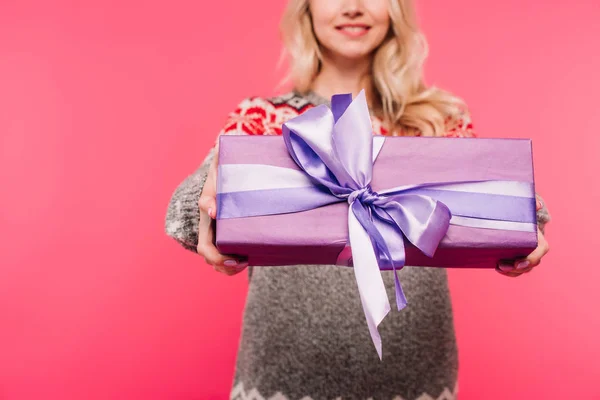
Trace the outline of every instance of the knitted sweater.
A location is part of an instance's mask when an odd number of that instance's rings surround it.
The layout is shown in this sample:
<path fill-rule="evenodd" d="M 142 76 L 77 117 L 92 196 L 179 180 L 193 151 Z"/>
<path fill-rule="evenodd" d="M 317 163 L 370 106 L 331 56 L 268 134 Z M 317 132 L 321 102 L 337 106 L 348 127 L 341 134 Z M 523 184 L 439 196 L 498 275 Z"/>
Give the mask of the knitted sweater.
<path fill-rule="evenodd" d="M 458 362 L 451 303 L 448 288 L 446 270 L 439 268 L 405 267 L 398 273 L 410 305 L 401 312 L 390 313 L 379 328 L 384 343 L 383 362 L 379 360 L 371 342 L 360 302 L 353 271 L 348 268 L 333 266 L 299 266 L 289 267 L 249 267 L 250 284 L 245 310 L 231 398 L 236 400 L 349 399 L 432 399 L 447 400 L 456 399 Z M 281 124 L 309 108 L 327 101 L 313 94 L 303 95 L 293 92 L 279 97 L 268 99 L 254 97 L 243 100 L 231 114 L 220 134 L 281 135 Z M 199 199 L 214 152 L 213 148 L 200 167 L 177 187 L 169 204 L 166 217 L 166 233 L 186 248 L 195 252 L 198 243 Z M 464 114 L 461 119 L 449 121 L 446 137 L 475 137 L 468 115 Z M 392 271 L 383 271 L 383 276 L 389 296 L 393 298 L 394 282 Z M 538 213 L 538 224 L 542 230 L 550 218 L 545 205 Z M 374 134 L 388 134 L 378 118 L 372 117 Z"/>

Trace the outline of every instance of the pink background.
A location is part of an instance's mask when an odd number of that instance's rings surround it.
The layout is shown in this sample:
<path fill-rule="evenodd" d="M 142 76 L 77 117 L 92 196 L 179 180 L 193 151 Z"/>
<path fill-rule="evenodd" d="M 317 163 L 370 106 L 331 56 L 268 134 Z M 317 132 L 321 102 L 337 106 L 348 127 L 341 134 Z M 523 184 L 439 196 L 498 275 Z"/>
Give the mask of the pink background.
<path fill-rule="evenodd" d="M 163 217 L 173 188 L 202 160 L 227 114 L 244 96 L 272 94 L 281 74 L 274 69 L 279 53 L 277 26 L 283 0 L 230 1 L 58 1 L 4 0 L 0 4 L 0 399 L 227 399 L 231 380 L 247 283 L 244 274 L 231 279 L 215 273 L 197 256 L 183 250 L 163 233 Z M 460 350 L 460 399 L 600 399 L 600 355 L 599 270 L 596 263 L 599 190 L 600 113 L 598 109 L 600 57 L 596 41 L 600 35 L 600 7 L 596 0 L 563 2 L 454 0 L 422 2 L 421 17 L 433 51 L 427 65 L 428 81 L 460 94 L 470 103 L 477 131 L 484 137 L 532 137 L 534 144 L 538 191 L 545 197 L 554 218 L 547 235 L 552 248 L 541 268 L 520 279 L 508 279 L 490 271 L 451 271 L 451 280 Z"/>

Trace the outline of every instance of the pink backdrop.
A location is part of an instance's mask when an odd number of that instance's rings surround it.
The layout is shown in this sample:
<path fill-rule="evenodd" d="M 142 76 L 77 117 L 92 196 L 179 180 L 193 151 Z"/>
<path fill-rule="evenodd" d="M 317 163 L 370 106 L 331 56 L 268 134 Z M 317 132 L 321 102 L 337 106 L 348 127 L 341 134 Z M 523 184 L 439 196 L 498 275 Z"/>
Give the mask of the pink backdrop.
<path fill-rule="evenodd" d="M 229 278 L 214 273 L 200 258 L 181 249 L 163 233 L 163 217 L 172 190 L 203 158 L 227 114 L 245 95 L 271 95 L 281 73 L 274 69 L 279 53 L 277 23 L 284 3 L 280 0 L 202 2 L 186 0 L 163 2 L 127 1 L 45 2 L 6 0 L 0 2 L 0 247 L 0 399 L 226 399 L 231 380 L 247 283 L 245 275 Z M 429 81 L 458 93 L 470 103 L 476 127 L 482 137 L 532 137 L 534 145 L 538 190 L 546 199 L 554 218 L 547 235 L 553 248 L 541 268 L 521 279 L 508 279 L 490 271 L 451 271 L 451 280 L 460 350 L 462 399 L 527 399 L 600 398 L 600 354 L 599 271 L 595 258 L 600 190 L 597 186 L 600 144 L 598 103 L 600 58 L 596 41 L 600 34 L 600 9 L 596 0 L 563 2 L 454 0 L 423 2 L 420 13 L 433 50 L 427 68 Z"/>

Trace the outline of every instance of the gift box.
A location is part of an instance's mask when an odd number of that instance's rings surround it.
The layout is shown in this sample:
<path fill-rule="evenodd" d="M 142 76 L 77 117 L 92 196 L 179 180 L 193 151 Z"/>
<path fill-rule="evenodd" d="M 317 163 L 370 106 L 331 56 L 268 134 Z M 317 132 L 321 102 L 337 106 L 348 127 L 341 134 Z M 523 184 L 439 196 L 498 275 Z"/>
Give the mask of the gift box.
<path fill-rule="evenodd" d="M 498 260 L 527 256 L 537 247 L 535 193 L 531 141 L 526 139 L 447 138 L 437 137 L 373 137 L 367 104 L 362 92 L 355 100 L 348 95 L 333 96 L 331 110 L 325 105 L 313 108 L 283 125 L 283 136 L 257 136 L 225 135 L 220 137 L 217 201 L 216 245 L 222 253 L 246 256 L 251 266 L 278 266 L 304 264 L 336 264 L 354 267 L 370 330 L 379 352 L 376 327 L 389 309 L 380 277 L 376 276 L 380 270 L 417 266 L 476 268 L 494 268 Z M 397 302 L 399 310 L 407 303 L 397 281 Z"/>
<path fill-rule="evenodd" d="M 514 202 L 529 219 L 524 222 L 498 222 L 491 227 L 477 227 L 477 219 L 469 226 L 451 224 L 432 257 L 427 256 L 405 238 L 406 265 L 415 266 L 475 268 L 494 268 L 499 259 L 512 259 L 528 255 L 537 247 L 537 236 L 531 140 L 524 139 L 445 138 L 436 137 L 387 137 L 373 166 L 371 187 L 376 191 L 400 186 L 430 182 L 454 182 L 488 180 L 515 181 L 529 183 L 531 188 L 519 197 L 500 194 L 495 196 L 473 196 L 469 199 L 458 199 L 455 206 L 468 207 L 468 201 L 491 202 L 492 211 Z M 302 195 L 301 190 L 287 187 L 283 181 L 279 189 L 264 185 L 253 188 L 250 178 L 266 171 L 262 166 L 270 166 L 297 171 L 302 171 L 289 154 L 282 136 L 252 136 L 233 135 L 220 137 L 219 162 L 221 171 L 234 166 L 237 180 L 243 180 L 248 184 L 236 193 L 219 194 L 216 244 L 223 254 L 238 254 L 248 257 L 249 265 L 270 266 L 305 264 L 332 264 L 349 265 L 348 202 L 339 202 L 300 211 L 274 214 L 281 206 L 281 202 L 294 202 L 295 194 Z M 230 208 L 236 210 L 236 197 L 244 197 L 266 211 L 264 215 L 231 218 Z M 219 188 L 223 187 L 222 179 L 232 178 L 219 173 Z M 390 269 L 389 265 L 384 265 L 381 269 Z"/>

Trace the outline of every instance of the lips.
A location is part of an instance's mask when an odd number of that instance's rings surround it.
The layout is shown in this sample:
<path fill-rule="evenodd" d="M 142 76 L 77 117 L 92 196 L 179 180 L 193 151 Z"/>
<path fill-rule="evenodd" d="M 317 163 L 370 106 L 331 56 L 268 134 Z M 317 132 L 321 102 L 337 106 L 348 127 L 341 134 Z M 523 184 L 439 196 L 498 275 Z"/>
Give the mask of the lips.
<path fill-rule="evenodd" d="M 365 24 L 357 24 L 345 24 L 339 25 L 335 27 L 339 32 L 349 37 L 356 38 L 364 35 L 368 32 L 371 27 Z"/>
<path fill-rule="evenodd" d="M 354 32 L 368 31 L 371 27 L 369 25 L 361 24 L 342 24 L 344 25 L 339 25 L 335 27 L 337 30 L 341 30 L 345 31 Z"/>

